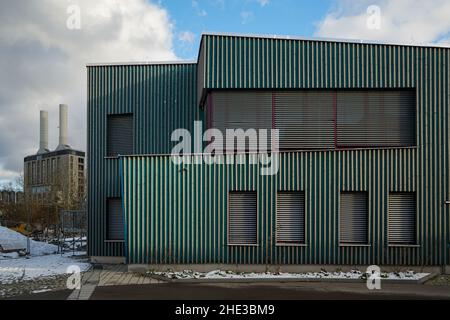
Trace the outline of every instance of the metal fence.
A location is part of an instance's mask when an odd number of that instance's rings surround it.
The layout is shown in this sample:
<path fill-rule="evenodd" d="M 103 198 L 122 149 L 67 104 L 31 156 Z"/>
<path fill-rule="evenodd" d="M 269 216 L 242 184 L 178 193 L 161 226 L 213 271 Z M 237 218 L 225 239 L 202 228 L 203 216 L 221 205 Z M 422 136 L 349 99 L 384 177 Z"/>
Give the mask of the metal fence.
<path fill-rule="evenodd" d="M 85 251 L 87 243 L 87 215 L 86 211 L 78 210 L 64 210 L 60 212 L 60 228 L 59 249 L 61 253 L 63 252 L 72 251 L 75 255 L 75 252 L 80 251 Z"/>

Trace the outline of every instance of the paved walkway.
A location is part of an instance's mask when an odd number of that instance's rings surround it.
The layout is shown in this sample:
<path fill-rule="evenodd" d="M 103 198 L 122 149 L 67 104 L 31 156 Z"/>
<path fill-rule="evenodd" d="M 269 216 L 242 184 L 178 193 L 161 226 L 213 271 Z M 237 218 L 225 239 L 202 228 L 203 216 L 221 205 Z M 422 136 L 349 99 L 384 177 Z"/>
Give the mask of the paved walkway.
<path fill-rule="evenodd" d="M 98 287 L 100 287 L 134 285 L 143 285 L 156 284 L 162 282 L 144 275 L 136 273 L 129 273 L 126 266 L 122 265 L 106 265 L 100 270 L 92 269 L 92 270 L 83 274 L 82 279 L 82 284 L 81 289 L 77 289 L 72 292 L 68 298 L 68 300 L 89 300 L 91 296 Z"/>

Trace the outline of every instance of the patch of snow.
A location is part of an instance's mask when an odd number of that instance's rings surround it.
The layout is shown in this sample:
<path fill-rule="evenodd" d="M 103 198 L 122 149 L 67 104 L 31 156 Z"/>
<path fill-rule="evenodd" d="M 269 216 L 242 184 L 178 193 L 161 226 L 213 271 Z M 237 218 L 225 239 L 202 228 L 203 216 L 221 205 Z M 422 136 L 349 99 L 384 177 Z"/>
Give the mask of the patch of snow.
<path fill-rule="evenodd" d="M 87 238 L 85 235 L 84 237 L 66 238 L 64 240 L 64 244 L 66 249 L 70 250 L 74 248 L 77 250 L 81 249 L 87 246 Z"/>
<path fill-rule="evenodd" d="M 2 258 L 7 259 L 5 258 L 11 259 L 15 259 L 19 258 L 19 253 L 17 252 L 13 252 L 9 253 L 0 253 L 0 260 L 2 260 Z"/>
<path fill-rule="evenodd" d="M 5 250 L 27 250 L 27 237 L 17 232 L 12 230 L 5 227 L 0 227 L 0 246 Z M 46 255 L 55 253 L 58 251 L 58 247 L 55 245 L 42 242 L 36 241 L 30 239 L 30 254 L 34 256 Z M 5 253 L 0 253 L 0 260 L 3 255 Z"/>
<path fill-rule="evenodd" d="M 349 272 L 343 272 L 339 271 L 335 272 L 328 272 L 324 271 L 318 272 L 296 273 L 284 273 L 286 272 L 274 273 L 269 272 L 263 273 L 237 273 L 230 271 L 216 270 L 205 273 L 192 271 L 193 270 L 185 270 L 182 272 L 176 272 L 172 271 L 162 272 L 148 272 L 153 274 L 171 279 L 281 279 L 296 279 L 300 280 L 317 279 L 333 279 L 340 280 L 349 279 L 353 280 L 366 279 L 368 275 L 358 270 L 352 270 Z M 416 273 L 412 271 L 405 272 L 399 272 L 381 273 L 381 279 L 398 280 L 418 280 L 430 274 L 426 273 Z"/>
<path fill-rule="evenodd" d="M 63 240 L 66 242 L 70 242 L 68 243 L 75 241 L 73 240 L 78 241 L 87 241 L 87 237 L 85 235 L 84 237 L 66 238 Z"/>
<path fill-rule="evenodd" d="M 34 294 L 43 293 L 51 291 L 51 289 L 42 289 L 40 290 L 35 290 L 31 292 Z"/>
<path fill-rule="evenodd" d="M 49 277 L 61 275 L 68 273 L 67 270 L 69 266 L 78 266 L 82 272 L 88 270 L 90 267 L 90 263 L 71 258 L 67 255 L 52 254 L 51 255 L 24 257 L 15 259 L 0 260 L 0 284 L 6 284 L 21 281 L 31 280 L 43 277 Z"/>

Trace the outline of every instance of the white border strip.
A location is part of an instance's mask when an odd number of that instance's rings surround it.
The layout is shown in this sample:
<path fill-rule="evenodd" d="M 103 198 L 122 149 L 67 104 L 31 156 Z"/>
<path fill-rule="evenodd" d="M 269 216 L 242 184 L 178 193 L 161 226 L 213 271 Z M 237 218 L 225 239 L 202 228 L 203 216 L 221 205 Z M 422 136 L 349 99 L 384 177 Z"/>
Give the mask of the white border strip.
<path fill-rule="evenodd" d="M 198 62 L 193 60 L 189 60 L 183 61 L 184 60 L 179 60 L 177 61 L 143 61 L 121 62 L 107 62 L 101 63 L 103 62 L 95 63 L 87 63 L 85 67 L 105 66 L 128 66 L 137 65 L 135 66 L 142 65 L 174 65 L 191 64 L 195 64 Z"/>

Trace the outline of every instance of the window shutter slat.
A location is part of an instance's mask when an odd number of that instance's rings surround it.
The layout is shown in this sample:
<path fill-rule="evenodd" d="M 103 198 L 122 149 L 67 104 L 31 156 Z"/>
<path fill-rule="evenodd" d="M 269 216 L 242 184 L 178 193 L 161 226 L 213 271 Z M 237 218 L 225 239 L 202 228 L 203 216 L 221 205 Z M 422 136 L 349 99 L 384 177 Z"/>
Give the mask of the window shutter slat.
<path fill-rule="evenodd" d="M 389 244 L 416 244 L 416 207 L 415 194 L 411 192 L 412 193 L 391 193 L 389 196 Z"/>
<path fill-rule="evenodd" d="M 272 96 L 271 92 L 260 92 L 252 91 L 238 92 L 220 91 L 213 93 L 212 122 L 212 127 L 221 130 L 224 135 L 226 129 L 241 129 L 245 130 L 250 129 L 272 129 Z"/>
<path fill-rule="evenodd" d="M 229 197 L 229 244 L 242 245 L 252 245 L 257 244 L 257 197 L 255 192 L 230 192 Z"/>
<path fill-rule="evenodd" d="M 279 137 L 280 149 L 305 149 L 334 148 L 334 123 L 333 102 L 334 92 L 330 91 L 323 91 L 313 90 L 309 91 L 289 91 L 275 92 L 275 127 L 280 130 Z"/>
<path fill-rule="evenodd" d="M 340 203 L 340 242 L 344 244 L 368 244 L 368 222 L 367 199 L 367 192 L 346 192 L 341 194 Z"/>
<path fill-rule="evenodd" d="M 133 114 L 122 114 L 120 115 L 108 115 L 107 123 L 108 129 L 107 148 L 107 152 L 108 156 L 129 155 L 134 154 L 133 127 Z"/>
<path fill-rule="evenodd" d="M 369 90 L 371 91 L 337 91 L 337 140 L 338 146 L 348 147 L 385 146 L 410 146 L 415 145 L 415 93 L 412 91 Z"/>
<path fill-rule="evenodd" d="M 277 243 L 292 243 L 305 244 L 305 198 L 303 192 L 279 192 L 277 195 Z"/>
<path fill-rule="evenodd" d="M 124 218 L 122 208 L 122 203 L 120 198 L 109 198 L 108 201 L 108 240 L 124 240 Z"/>
<path fill-rule="evenodd" d="M 412 90 L 382 90 L 378 89 L 362 90 L 317 90 L 267 91 L 212 91 L 212 105 L 208 107 L 208 122 L 211 122 L 211 126 L 220 130 L 224 135 L 227 129 L 279 129 L 279 148 L 283 150 L 332 149 L 342 147 L 399 147 L 416 145 L 416 93 Z"/>

